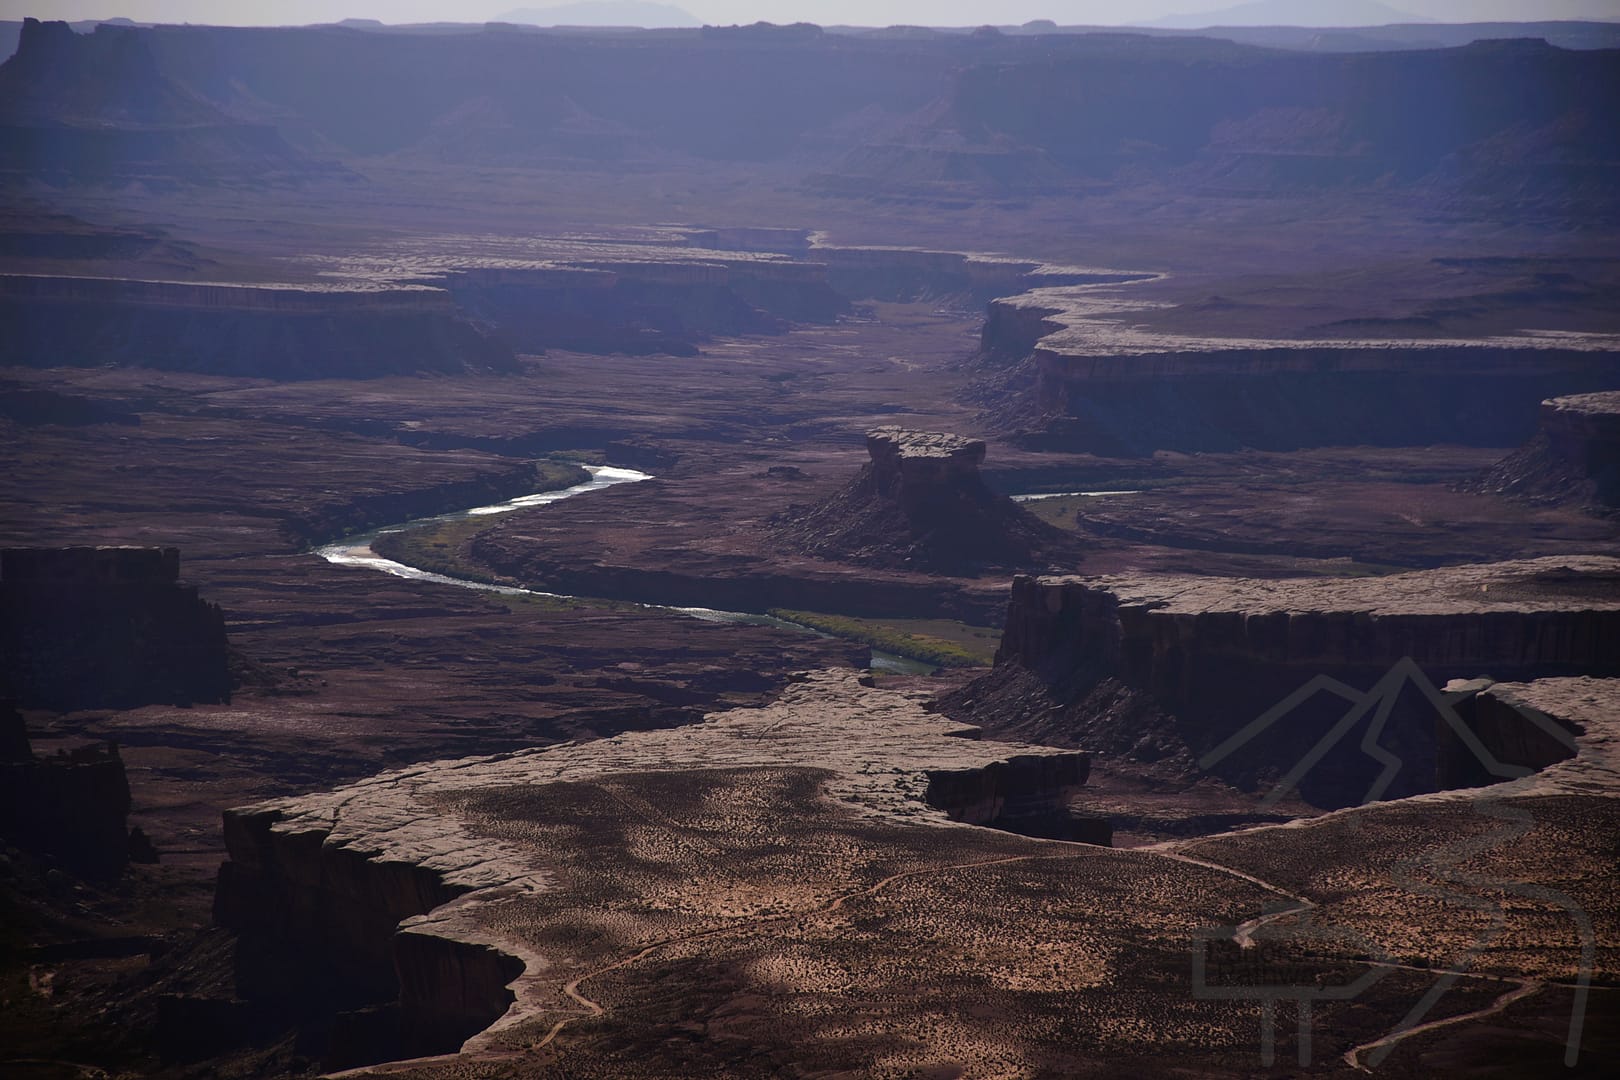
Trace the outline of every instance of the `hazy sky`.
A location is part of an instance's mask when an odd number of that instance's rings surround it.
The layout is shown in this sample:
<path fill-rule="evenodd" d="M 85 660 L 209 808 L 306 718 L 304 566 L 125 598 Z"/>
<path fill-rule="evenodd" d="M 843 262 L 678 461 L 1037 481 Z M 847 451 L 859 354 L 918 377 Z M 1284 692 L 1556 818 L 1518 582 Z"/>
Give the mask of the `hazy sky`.
<path fill-rule="evenodd" d="M 1008 24 L 1046 17 L 1060 23 L 1114 25 L 1176 13 L 1215 10 L 1233 6 L 1240 0 L 665 0 L 710 23 L 721 24 L 766 20 L 780 23 L 802 20 L 826 24 L 884 25 L 898 23 L 945 25 Z M 437 21 L 479 22 L 515 8 L 552 6 L 560 0 L 0 0 L 0 15 L 13 19 L 25 16 L 73 19 L 125 17 L 145 21 L 248 25 L 298 24 L 335 21 L 347 17 L 374 18 L 390 23 Z M 1384 0 L 1389 6 L 1412 14 L 1451 21 L 1620 17 L 1620 0 Z"/>

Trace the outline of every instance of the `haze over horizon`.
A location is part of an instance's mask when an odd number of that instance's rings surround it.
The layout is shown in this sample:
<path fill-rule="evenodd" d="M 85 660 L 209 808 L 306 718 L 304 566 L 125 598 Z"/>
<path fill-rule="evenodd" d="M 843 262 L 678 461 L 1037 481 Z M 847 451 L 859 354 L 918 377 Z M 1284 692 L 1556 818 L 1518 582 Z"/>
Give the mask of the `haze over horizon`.
<path fill-rule="evenodd" d="M 1239 6 L 1237 0 L 1014 0 L 990 5 L 979 0 L 779 0 L 681 0 L 673 5 L 710 24 L 807 21 L 825 25 L 1006 25 L 1047 18 L 1061 25 L 1133 25 L 1176 15 L 1219 12 Z M 0 17 L 80 20 L 126 18 L 142 22 L 194 23 L 217 25 L 298 25 L 364 18 L 395 24 L 430 22 L 483 22 L 517 9 L 563 6 L 547 0 L 479 0 L 471 5 L 444 0 L 0 0 Z M 1385 5 L 1420 20 L 1451 22 L 1532 21 L 1563 19 L 1620 19 L 1620 0 L 1396 0 Z M 1299 0 L 1297 8 L 1309 10 L 1309 0 Z"/>

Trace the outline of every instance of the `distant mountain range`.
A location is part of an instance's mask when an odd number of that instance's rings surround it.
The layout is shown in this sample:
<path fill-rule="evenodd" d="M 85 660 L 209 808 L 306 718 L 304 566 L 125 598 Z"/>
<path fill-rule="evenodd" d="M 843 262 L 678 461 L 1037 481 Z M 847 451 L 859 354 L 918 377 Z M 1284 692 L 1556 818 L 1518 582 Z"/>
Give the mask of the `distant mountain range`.
<path fill-rule="evenodd" d="M 19 53 L 0 68 L 0 181 L 123 183 L 130 178 L 199 183 L 280 173 L 303 175 L 373 158 L 485 166 L 619 170 L 699 162 L 778 163 L 814 191 L 855 197 L 952 198 L 990 193 L 1063 192 L 1131 184 L 1249 199 L 1356 190 L 1491 205 L 1620 214 L 1620 49 L 1560 50 L 1511 25 L 1472 45 L 1428 51 L 1284 51 L 1177 32 L 1020 35 L 928 32 L 895 38 L 768 28 L 547 33 L 474 27 L 362 30 L 323 26 L 273 30 L 165 26 L 143 29 L 102 26 L 83 36 L 62 23 L 23 23 Z M 1351 32 L 1289 31 L 1340 39 Z M 1442 26 L 1404 31 L 1441 37 Z"/>
<path fill-rule="evenodd" d="M 1217 26 L 1360 27 L 1433 22 L 1373 0 L 1252 0 L 1246 3 L 1213 11 L 1168 16 L 1139 25 L 1177 29 L 1194 29 Z"/>
<path fill-rule="evenodd" d="M 492 21 L 540 26 L 577 26 L 663 28 L 698 27 L 703 25 L 701 21 L 679 7 L 650 0 L 581 0 L 577 2 L 544 7 L 514 9 L 495 17 Z"/>

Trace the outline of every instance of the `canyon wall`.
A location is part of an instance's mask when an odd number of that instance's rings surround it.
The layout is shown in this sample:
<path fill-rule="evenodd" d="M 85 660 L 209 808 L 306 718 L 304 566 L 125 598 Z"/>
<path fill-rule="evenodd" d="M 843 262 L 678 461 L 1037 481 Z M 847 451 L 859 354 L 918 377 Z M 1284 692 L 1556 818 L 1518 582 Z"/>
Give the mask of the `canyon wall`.
<path fill-rule="evenodd" d="M 27 707 L 66 709 L 228 701 L 231 687 L 223 613 L 199 597 L 196 587 L 178 583 L 179 553 L 173 548 L 80 548 L 6 550 L 0 553 L 0 690 Z"/>
<path fill-rule="evenodd" d="M 227 184 L 239 187 L 341 174 L 341 169 L 294 150 L 271 123 L 247 122 L 207 102 L 162 73 L 149 47 L 149 36 L 132 28 L 102 25 L 89 34 L 76 34 L 67 23 L 25 18 L 20 28 L 17 53 L 0 66 L 0 184 L 43 183 L 52 186 L 83 184 L 174 186 L 178 184 Z"/>
<path fill-rule="evenodd" d="M 1107 819 L 1075 813 L 1070 806 L 1081 793 L 1090 771 L 1090 755 L 1079 752 L 1065 755 L 1016 755 L 975 768 L 936 769 L 928 771 L 924 798 L 928 805 L 945 812 L 951 820 L 1038 837 L 1110 845 L 1113 832 Z"/>
<path fill-rule="evenodd" d="M 1235 782 L 1253 785 L 1308 758 L 1328 739 L 1330 750 L 1300 787 L 1318 805 L 1353 804 L 1375 781 L 1381 767 L 1338 727 L 1352 709 L 1366 723 L 1379 716 L 1375 740 L 1404 764 L 1391 796 L 1433 789 L 1437 776 L 1456 769 L 1444 761 L 1436 685 L 1477 676 L 1507 679 L 1620 673 L 1620 560 L 1604 557 L 1553 557 L 1509 563 L 1456 567 L 1370 579 L 1248 580 L 1173 576 L 1015 579 L 994 679 L 1034 678 L 1046 709 L 1100 741 L 1129 746 L 1133 733 L 1108 730 L 1121 723 L 1169 726 L 1135 733 L 1146 740 L 1168 734 Z M 982 719 L 970 706 L 951 713 L 966 721 Z M 1514 751 L 1514 757 L 1540 761 L 1543 754 Z"/>
<path fill-rule="evenodd" d="M 1524 441 L 1536 428 L 1538 403 L 1545 398 L 1615 388 L 1620 379 L 1613 362 L 1620 340 L 1610 336 L 1525 333 L 1474 340 L 1305 340 L 1196 337 L 1156 331 L 1135 324 L 1135 311 L 1154 306 L 1119 293 L 1043 287 L 990 302 L 981 338 L 981 357 L 998 375 L 1010 400 L 1002 424 L 1032 447 L 1131 455 L 1163 449 L 1197 452 L 1251 448 L 1280 450 L 1325 445 L 1509 445 Z"/>
<path fill-rule="evenodd" d="M 1128 282 L 1148 275 L 1121 271 L 1043 265 L 1039 262 L 957 252 L 895 247 L 849 247 L 821 244 L 811 250 L 811 257 L 825 264 L 830 285 L 841 295 L 851 298 L 897 302 L 951 302 L 974 308 L 990 303 L 993 299 L 1039 287 Z"/>
<path fill-rule="evenodd" d="M 599 353 L 695 355 L 699 344 L 716 335 L 781 333 L 793 322 L 830 323 L 850 305 L 830 287 L 822 265 L 778 259 L 717 255 L 713 260 L 658 259 L 655 254 L 643 259 L 586 258 L 570 264 L 538 268 L 471 268 L 449 272 L 440 279 L 457 304 L 472 317 L 489 325 L 521 352 L 538 353 L 550 348 Z"/>
<path fill-rule="evenodd" d="M 1542 401 L 1539 413 L 1539 430 L 1525 445 L 1491 468 L 1473 488 L 1535 502 L 1581 505 L 1597 513 L 1611 513 L 1620 507 L 1620 391 L 1569 396 Z"/>
<path fill-rule="evenodd" d="M 421 287 L 347 288 L 202 283 L 33 275 L 0 275 L 0 317 L 10 330 L 0 341 L 0 366 L 130 366 L 283 379 L 360 378 L 421 371 L 451 372 L 511 369 L 512 353 L 457 312 L 446 292 Z"/>
<path fill-rule="evenodd" d="M 1455 707 L 1465 733 L 1443 723 L 1438 731 L 1437 783 L 1440 788 L 1476 787 L 1500 782 L 1513 770 L 1539 771 L 1577 755 L 1577 736 L 1584 730 L 1579 722 L 1567 716 L 1544 712 L 1531 702 L 1539 699 L 1516 693 L 1519 688 L 1510 683 L 1490 685 L 1484 679 L 1458 689 L 1468 694 Z M 1575 683 L 1603 684 L 1614 680 L 1566 679 L 1537 680 L 1548 685 Z"/>
<path fill-rule="evenodd" d="M 1538 403 L 1546 396 L 1602 388 L 1613 383 L 1612 359 L 1580 356 L 1575 364 L 1534 350 L 1480 348 L 1458 348 L 1438 357 L 1428 350 L 1387 350 L 1373 359 L 1356 349 L 1244 350 L 1219 355 L 1167 353 L 1150 357 L 1072 357 L 1041 349 L 1035 353 L 1037 406 L 1050 419 L 1034 445 L 1137 454 L 1166 449 L 1194 452 L 1250 448 L 1282 450 L 1324 445 L 1417 445 L 1441 443 L 1495 447 L 1523 440 L 1534 428 Z"/>
<path fill-rule="evenodd" d="M 80 876 L 95 879 L 116 879 L 129 861 L 133 845 L 126 821 L 132 800 L 125 768 L 115 744 L 94 744 L 43 756 L 34 754 L 22 717 L 9 700 L 0 699 L 0 837 Z M 155 858 L 147 846 L 141 854 L 149 860 Z"/>
<path fill-rule="evenodd" d="M 225 813 L 224 837 L 229 860 L 222 865 L 215 895 L 214 921 L 235 931 L 243 942 L 237 975 L 241 991 L 246 998 L 275 1001 L 306 994 L 331 1008 L 350 1010 L 402 998 L 401 987 L 411 987 L 410 999 L 420 1002 L 445 968 L 444 957 L 429 949 L 413 948 L 409 955 L 427 964 L 423 971 L 404 964 L 395 952 L 400 922 L 430 912 L 469 890 L 447 884 L 432 867 L 411 861 L 378 858 L 376 852 L 329 841 L 331 830 L 306 823 L 296 830 L 281 825 L 282 815 L 271 809 L 250 807 Z M 431 1039 L 444 1026 L 429 1008 L 427 1014 L 402 1014 L 403 1032 L 424 1021 L 430 1026 L 411 1039 L 410 1052 L 452 1052 L 471 1031 L 458 1038 Z M 466 994 L 463 977 L 444 978 L 442 985 Z M 308 974 L 321 969 L 324 986 L 308 987 Z M 504 1004 L 471 1030 L 476 1031 L 504 1012 Z M 495 985 L 498 992 L 510 976 Z"/>

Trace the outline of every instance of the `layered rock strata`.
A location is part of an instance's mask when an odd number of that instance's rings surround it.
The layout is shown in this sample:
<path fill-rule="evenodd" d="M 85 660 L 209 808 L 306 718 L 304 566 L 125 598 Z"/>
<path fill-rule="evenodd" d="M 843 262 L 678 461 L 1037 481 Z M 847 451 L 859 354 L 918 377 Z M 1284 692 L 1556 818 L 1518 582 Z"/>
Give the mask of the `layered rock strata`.
<path fill-rule="evenodd" d="M 843 490 L 807 510 L 785 512 L 776 523 L 776 536 L 790 549 L 819 558 L 860 563 L 892 569 L 917 569 L 967 575 L 987 569 L 1077 563 L 1080 555 L 1072 537 L 1034 517 L 1010 499 L 990 491 L 978 473 L 986 452 L 985 442 L 951 434 L 912 431 L 885 426 L 867 433 L 869 462 Z"/>
<path fill-rule="evenodd" d="M 397 977 L 406 1053 L 449 1052 L 505 1014 L 511 1023 L 532 1010 L 546 962 L 523 943 L 522 929 L 501 917 L 508 901 L 542 895 L 550 888 L 545 846 L 494 838 L 476 826 L 471 807 L 512 791 L 567 793 L 614 776 L 805 767 L 822 770 L 825 796 L 857 815 L 938 828 L 956 822 L 1005 828 L 1038 821 L 1049 836 L 1087 776 L 1087 756 L 1071 750 L 977 742 L 975 730 L 923 712 L 919 694 L 870 688 L 854 670 L 813 672 L 768 707 L 711 714 L 702 724 L 483 758 L 424 765 L 385 774 L 327 793 L 264 803 L 227 812 L 224 831 L 231 859 L 220 874 L 217 917 L 249 939 L 266 938 L 380 985 Z"/>
<path fill-rule="evenodd" d="M 53 184 L 210 183 L 256 184 L 339 172 L 332 164 L 317 161 L 294 149 L 270 123 L 247 123 L 199 97 L 159 70 L 147 36 L 133 29 L 103 24 L 88 34 L 75 34 L 68 23 L 23 19 L 15 54 L 0 67 L 0 178 Z"/>
<path fill-rule="evenodd" d="M 1612 335 L 1528 333 L 1471 340 L 1319 340 L 1204 338 L 1157 332 L 1127 322 L 1133 314 L 1155 304 L 1077 289 L 1041 288 L 991 302 L 980 345 L 986 357 L 1018 366 L 1009 383 L 1023 387 L 1008 418 L 1034 445 L 1115 453 L 1146 453 L 1156 450 L 1290 449 L 1326 445 L 1413 445 L 1443 442 L 1480 446 L 1513 445 L 1535 431 L 1537 403 L 1548 397 L 1611 389 L 1619 382 L 1612 359 L 1620 344 Z"/>
<path fill-rule="evenodd" d="M 284 379 L 371 377 L 417 371 L 452 372 L 511 369 L 512 351 L 467 320 L 444 290 L 403 284 L 384 287 L 211 283 L 38 275 L 0 275 L 0 315 L 10 330 L 0 342 L 0 364 L 41 367 L 76 366 L 135 366 Z"/>
<path fill-rule="evenodd" d="M 1435 687 L 1457 677 L 1519 678 L 1620 672 L 1620 560 L 1604 557 L 1550 557 L 1518 562 L 1455 567 L 1380 578 L 1261 580 L 1174 576 L 1016 579 L 994 680 L 1034 679 L 1051 699 L 1045 706 L 1077 730 L 1109 719 L 1161 727 L 1139 735 L 1183 744 L 1207 764 L 1248 785 L 1281 776 L 1304 760 L 1320 766 L 1300 789 L 1320 806 L 1356 801 L 1379 782 L 1378 746 L 1401 760 L 1401 776 L 1383 796 L 1433 790 L 1442 772 L 1443 709 Z M 967 719 L 995 714 L 987 692 L 958 698 L 952 712 Z M 1362 723 L 1374 725 L 1365 741 L 1344 735 Z M 1527 750 L 1520 756 L 1544 765 L 1548 755 Z M 1098 742 L 1131 744 L 1122 732 Z"/>
<path fill-rule="evenodd" d="M 1620 678 L 1565 677 L 1498 683 L 1481 689 L 1461 711 L 1478 746 L 1469 746 L 1461 738 L 1442 741 L 1442 787 L 1463 788 L 1499 782 L 1516 774 L 1535 773 L 1517 782 L 1537 794 L 1616 796 L 1620 791 Z"/>
<path fill-rule="evenodd" d="M 849 302 L 829 287 L 824 266 L 785 259 L 727 257 L 712 253 L 707 260 L 673 258 L 650 252 L 641 258 L 593 258 L 588 255 L 576 264 L 534 267 L 474 267 L 449 273 L 442 280 L 459 305 L 474 318 L 497 327 L 502 337 L 522 352 L 537 353 L 554 348 L 588 352 L 694 355 L 699 343 L 717 335 L 780 333 L 792 322 L 828 323 L 849 310 Z"/>
<path fill-rule="evenodd" d="M 231 687 L 223 613 L 198 596 L 196 587 L 179 583 L 179 552 L 173 548 L 72 547 L 0 550 L 0 692 L 27 706 L 64 709 L 228 701 Z"/>
<path fill-rule="evenodd" d="M 0 836 L 82 876 L 98 879 L 116 878 L 128 863 L 132 846 L 126 820 L 132 801 L 124 764 L 114 744 L 94 744 L 47 756 L 34 754 L 22 717 L 9 701 L 0 700 Z"/>
<path fill-rule="evenodd" d="M 1526 445 L 1494 466 L 1478 484 L 1479 489 L 1538 502 L 1585 505 L 1597 511 L 1611 513 L 1620 508 L 1620 391 L 1559 397 L 1541 402 L 1538 432 Z"/>

